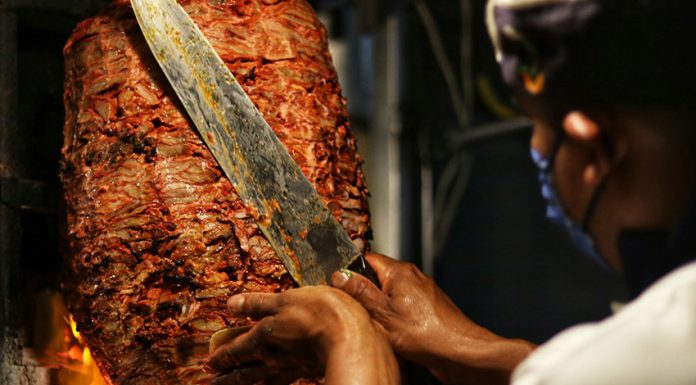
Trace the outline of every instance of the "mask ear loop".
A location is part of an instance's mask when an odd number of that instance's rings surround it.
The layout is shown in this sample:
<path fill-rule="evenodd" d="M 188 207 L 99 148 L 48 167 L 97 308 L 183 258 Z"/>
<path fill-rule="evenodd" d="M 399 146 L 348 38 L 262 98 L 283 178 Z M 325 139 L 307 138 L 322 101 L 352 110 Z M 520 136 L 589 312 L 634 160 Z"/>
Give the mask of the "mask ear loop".
<path fill-rule="evenodd" d="M 591 198 L 584 216 L 582 223 L 582 230 L 588 233 L 589 226 L 599 201 L 599 198 L 604 191 L 606 187 L 607 178 L 605 177 L 596 189 Z"/>
<path fill-rule="evenodd" d="M 553 166 L 556 158 L 561 147 L 566 138 L 566 134 L 562 131 L 561 132 L 560 137 L 557 139 L 552 148 L 551 151 L 550 155 L 548 159 L 548 169 L 553 170 Z M 553 178 L 552 174 L 550 176 Z"/>
<path fill-rule="evenodd" d="M 599 201 L 599 198 L 605 190 L 607 180 L 606 176 L 595 190 L 591 198 L 581 222 L 581 230 L 588 233 L 588 228 Z M 552 173 L 555 160 L 561 147 L 567 136 L 562 130 L 560 136 L 554 144 L 549 158 L 547 167 L 550 169 L 547 171 Z M 563 206 L 561 202 L 558 202 Z"/>

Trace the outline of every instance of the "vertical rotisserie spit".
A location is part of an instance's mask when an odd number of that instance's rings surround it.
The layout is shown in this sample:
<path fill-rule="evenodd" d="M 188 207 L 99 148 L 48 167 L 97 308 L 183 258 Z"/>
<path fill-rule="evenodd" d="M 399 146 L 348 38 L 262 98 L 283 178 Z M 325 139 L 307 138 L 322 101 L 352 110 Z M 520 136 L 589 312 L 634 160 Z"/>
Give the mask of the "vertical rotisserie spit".
<path fill-rule="evenodd" d="M 200 368 L 207 357 L 207 342 L 212 333 L 227 326 L 242 325 L 247 321 L 231 319 L 224 306 L 229 295 L 246 291 L 280 291 L 295 285 L 189 122 L 150 53 L 127 1 L 117 0 L 101 14 L 80 24 L 66 46 L 65 123 L 62 174 L 67 209 L 69 252 L 66 256 L 66 295 L 71 310 L 104 375 L 115 384 L 192 384 L 207 378 Z M 325 31 L 306 0 L 186 0 L 180 2 L 206 35 L 338 219 L 361 248 L 366 248 L 369 229 L 366 189 L 345 106 L 329 54 Z"/>

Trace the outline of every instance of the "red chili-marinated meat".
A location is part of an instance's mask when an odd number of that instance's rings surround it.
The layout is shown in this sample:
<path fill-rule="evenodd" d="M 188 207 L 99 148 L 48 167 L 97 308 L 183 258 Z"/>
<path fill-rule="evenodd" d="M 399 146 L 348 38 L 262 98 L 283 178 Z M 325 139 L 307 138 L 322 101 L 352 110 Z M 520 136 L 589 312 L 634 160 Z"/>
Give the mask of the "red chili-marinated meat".
<path fill-rule="evenodd" d="M 69 251 L 66 256 L 66 300 L 102 372 L 112 384 L 191 384 L 205 382 L 210 378 L 200 369 L 207 358 L 207 341 L 216 330 L 245 324 L 247 320 L 231 318 L 224 306 L 229 296 L 242 292 L 278 292 L 295 286 L 293 281 L 192 126 L 149 51 L 127 1 L 117 0 L 100 14 L 79 24 L 65 47 L 66 78 L 65 87 L 66 122 L 61 175 L 66 199 Z M 369 227 L 366 187 L 341 91 L 329 54 L 325 29 L 305 0 L 181 0 L 185 8 L 205 34 L 354 241 L 363 251 L 367 246 Z"/>

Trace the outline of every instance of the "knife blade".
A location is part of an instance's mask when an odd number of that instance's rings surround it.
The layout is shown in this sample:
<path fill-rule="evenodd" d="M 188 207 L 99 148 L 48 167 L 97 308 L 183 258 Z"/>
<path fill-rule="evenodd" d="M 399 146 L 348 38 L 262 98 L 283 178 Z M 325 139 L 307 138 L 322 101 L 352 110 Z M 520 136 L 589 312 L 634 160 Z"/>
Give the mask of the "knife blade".
<path fill-rule="evenodd" d="M 334 271 L 349 267 L 369 276 L 376 283 L 375 276 L 350 238 L 322 201 L 319 195 L 230 71 L 194 22 L 176 0 L 131 0 L 138 23 L 153 54 L 179 98 L 194 125 L 245 205 L 249 208 L 260 228 L 293 278 L 300 286 L 326 284 Z"/>

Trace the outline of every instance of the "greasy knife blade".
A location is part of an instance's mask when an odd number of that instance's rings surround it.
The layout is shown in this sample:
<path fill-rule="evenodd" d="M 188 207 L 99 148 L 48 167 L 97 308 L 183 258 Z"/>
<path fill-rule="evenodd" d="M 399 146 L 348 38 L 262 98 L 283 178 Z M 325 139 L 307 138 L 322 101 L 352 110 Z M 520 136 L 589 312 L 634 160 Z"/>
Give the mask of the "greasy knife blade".
<path fill-rule="evenodd" d="M 320 197 L 210 43 L 176 0 L 131 0 L 138 22 L 151 50 L 200 134 L 242 200 L 254 215 L 257 223 L 298 285 L 317 285 L 329 282 L 332 272 L 349 266 L 355 262 L 364 265 L 360 252 L 322 201 Z"/>

